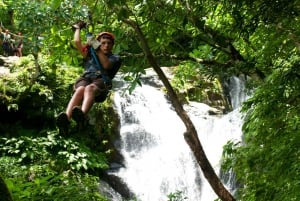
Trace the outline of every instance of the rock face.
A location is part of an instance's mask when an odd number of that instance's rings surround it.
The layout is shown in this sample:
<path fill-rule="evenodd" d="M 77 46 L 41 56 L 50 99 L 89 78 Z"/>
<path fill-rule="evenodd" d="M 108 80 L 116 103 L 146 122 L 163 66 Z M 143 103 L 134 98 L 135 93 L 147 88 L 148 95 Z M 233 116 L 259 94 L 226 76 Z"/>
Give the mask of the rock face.
<path fill-rule="evenodd" d="M 10 73 L 10 70 L 8 68 L 1 66 L 0 67 L 0 76 L 6 75 Z"/>
<path fill-rule="evenodd" d="M 15 56 L 11 56 L 5 57 L 1 55 L 0 56 L 0 66 L 4 66 L 8 67 L 10 65 L 15 63 L 19 61 L 20 57 Z"/>
<path fill-rule="evenodd" d="M 7 75 L 11 72 L 10 71 L 9 66 L 15 64 L 13 63 L 17 63 L 19 61 L 19 57 L 15 56 L 3 57 L 5 56 L 0 55 L 0 76 Z"/>
<path fill-rule="evenodd" d="M 175 84 L 174 89 L 182 103 L 190 102 L 192 101 L 196 102 L 200 102 L 208 105 L 213 108 L 217 108 L 218 112 L 212 110 L 211 114 L 219 114 L 220 112 L 225 113 L 231 108 L 229 103 L 226 97 L 226 94 L 224 90 L 224 84 L 221 80 L 208 78 L 208 77 L 199 73 L 193 76 L 195 77 L 189 77 L 185 82 L 184 86 L 177 87 L 181 85 Z M 170 81 L 174 81 L 177 67 L 162 67 L 162 69 Z"/>

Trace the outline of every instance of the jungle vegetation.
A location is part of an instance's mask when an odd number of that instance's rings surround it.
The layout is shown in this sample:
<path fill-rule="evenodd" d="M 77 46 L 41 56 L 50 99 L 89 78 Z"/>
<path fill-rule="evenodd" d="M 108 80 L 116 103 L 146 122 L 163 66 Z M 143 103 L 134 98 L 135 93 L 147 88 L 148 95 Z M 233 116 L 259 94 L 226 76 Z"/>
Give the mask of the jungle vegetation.
<path fill-rule="evenodd" d="M 166 87 L 169 96 L 186 125 L 185 139 L 197 157 L 200 166 L 221 200 L 266 201 L 300 200 L 299 176 L 300 152 L 299 126 L 300 122 L 300 26 L 300 1 L 273 0 L 267 1 L 251 0 L 157 0 L 153 1 L 117 0 L 16 0 L 0 0 L 0 16 L 2 28 L 7 28 L 13 33 L 22 32 L 24 37 L 24 57 L 20 61 L 20 65 L 11 69 L 12 77 L 0 77 L 0 137 L 0 160 L 1 184 L 7 184 L 0 191 L 5 192 L 15 200 L 71 200 L 75 194 L 78 200 L 108 200 L 97 191 L 101 171 L 107 169 L 111 150 L 106 146 L 114 127 L 106 111 L 110 109 L 108 100 L 105 104 L 96 106 L 94 110 L 101 113 L 102 128 L 97 128 L 102 137 L 96 135 L 91 131 L 86 133 L 85 137 L 79 133 L 70 138 L 58 136 L 53 119 L 58 112 L 64 110 L 71 93 L 73 81 L 82 70 L 80 66 L 80 58 L 72 45 L 73 32 L 70 27 L 80 19 L 89 23 L 87 30 L 96 33 L 104 30 L 113 32 L 117 38 L 114 51 L 122 56 L 123 64 L 121 71 L 124 79 L 130 83 L 128 90 L 132 91 L 140 83 L 139 78 L 147 68 L 153 67 Z M 234 195 L 224 192 L 201 151 L 201 139 L 197 139 L 192 126 L 182 110 L 176 94 L 181 90 L 187 90 L 192 84 L 194 88 L 201 87 L 200 78 L 215 79 L 222 83 L 234 75 L 243 75 L 247 77 L 247 86 L 251 97 L 241 106 L 245 117 L 243 127 L 243 140 L 239 142 L 230 142 L 224 147 L 223 169 L 234 171 L 239 187 Z M 160 70 L 159 66 L 178 67 L 176 79 L 170 83 Z M 187 93 L 186 100 L 192 100 L 194 96 Z M 176 199 L 169 195 L 169 200 Z"/>

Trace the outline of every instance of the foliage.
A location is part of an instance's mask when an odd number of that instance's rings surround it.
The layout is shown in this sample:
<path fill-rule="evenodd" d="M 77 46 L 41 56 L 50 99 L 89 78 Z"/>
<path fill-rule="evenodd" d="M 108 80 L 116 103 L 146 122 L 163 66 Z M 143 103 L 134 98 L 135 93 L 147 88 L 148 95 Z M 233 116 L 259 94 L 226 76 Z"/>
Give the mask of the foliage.
<path fill-rule="evenodd" d="M 12 197 L 10 192 L 9 189 L 8 189 L 6 184 L 1 175 L 0 178 L 0 189 L 1 199 L 4 200 L 8 201 L 12 201 Z"/>
<path fill-rule="evenodd" d="M 1 109 L 6 106 L 7 110 L 3 117 L 12 116 L 13 122 L 16 126 L 7 130 L 6 121 L 1 122 L 1 128 L 5 133 L 0 134 L 7 137 L 1 139 L 1 155 L 13 157 L 15 170 L 10 169 L 10 162 L 2 163 L 4 168 L 3 174 L 14 173 L 5 177 L 15 200 L 60 200 L 74 200 L 74 196 L 79 200 L 106 200 L 98 194 L 98 178 L 89 174 L 98 175 L 100 170 L 107 168 L 106 155 L 98 150 L 99 145 L 95 139 L 84 136 L 78 138 L 80 143 L 73 139 L 65 139 L 57 136 L 57 131 L 51 131 L 55 114 L 65 108 L 71 94 L 74 81 L 82 71 L 69 65 L 80 66 L 80 60 L 69 41 L 74 36 L 69 26 L 81 18 L 87 18 L 87 11 L 84 6 L 79 9 L 76 5 L 80 5 L 80 1 L 6 1 L 7 5 L 14 13 L 15 27 L 11 31 L 22 31 L 24 36 L 25 52 L 30 56 L 21 58 L 21 64 L 12 68 L 13 77 L 5 77 L 1 82 Z M 26 130 L 18 124 L 28 127 L 30 123 L 35 130 Z M 27 180 L 26 175 L 31 172 L 35 179 Z M 36 65 L 40 66 L 41 72 L 37 72 Z M 5 22 L 4 26 L 13 26 Z M 21 177 L 13 177 L 19 173 Z M 93 149 L 90 147 L 93 140 Z M 18 130 L 18 135 L 13 131 Z M 46 137 L 42 135 L 46 132 Z"/>
<path fill-rule="evenodd" d="M 232 166 L 243 186 L 240 192 L 240 198 L 244 200 L 291 200 L 299 198 L 296 178 L 300 177 L 297 165 L 299 154 L 297 150 L 298 145 L 299 103 L 299 73 L 298 58 L 300 47 L 299 30 L 299 0 L 291 1 L 280 0 L 262 1 L 257 0 L 169 1 L 125 1 L 107 0 L 103 1 L 85 0 L 59 0 L 33 1 L 26 0 L 22 1 L 0 1 L 0 16 L 5 26 L 14 31 L 24 32 L 25 51 L 29 54 L 43 53 L 49 56 L 47 62 L 39 61 L 42 67 L 42 75 L 33 81 L 34 75 L 31 67 L 18 76 L 15 82 L 6 78 L 0 81 L 1 91 L 1 99 L 10 111 L 26 111 L 26 114 L 50 116 L 65 106 L 73 79 L 78 71 L 65 68 L 71 64 L 79 66 L 80 60 L 70 42 L 73 33 L 70 29 L 70 25 L 80 19 L 91 21 L 91 30 L 95 33 L 106 30 L 114 32 L 117 39 L 115 49 L 122 56 L 124 63 L 121 70 L 127 74 L 123 77 L 132 83 L 128 90 L 133 90 L 136 85 L 140 84 L 139 77 L 150 65 L 146 62 L 147 56 L 143 51 L 134 31 L 123 24 L 124 20 L 135 20 L 141 28 L 159 65 L 164 66 L 180 66 L 173 84 L 179 88 L 189 88 L 202 84 L 202 75 L 218 79 L 221 83 L 232 75 L 245 74 L 251 77 L 260 79 L 252 98 L 245 104 L 244 112 L 248 112 L 243 130 L 245 135 L 244 143 L 230 142 L 225 148 L 227 152 L 227 167 Z M 189 96 L 191 100 L 201 98 Z M 36 100 L 31 108 L 32 100 Z"/>
<path fill-rule="evenodd" d="M 52 163 L 29 164 L 25 165 L 18 162 L 16 158 L 8 157 L 1 157 L 0 169 L 3 175 L 6 179 L 6 183 L 11 191 L 13 196 L 13 200 L 17 201 L 20 200 L 75 200 L 90 200 L 105 201 L 107 200 L 98 193 L 98 178 L 94 176 L 86 174 L 81 174 L 70 170 L 66 170 L 59 172 L 50 167 Z"/>
<path fill-rule="evenodd" d="M 92 150 L 82 143 L 69 139 L 64 139 L 57 135 L 55 131 L 44 137 L 28 137 L 22 136 L 18 138 L 0 138 L 1 165 L 0 168 L 7 184 L 15 200 L 48 200 L 73 200 L 75 195 L 77 200 L 107 200 L 100 196 L 98 190 L 98 182 L 97 171 L 108 168 L 106 157 L 103 153 Z M 87 172 L 93 173 L 95 175 L 87 174 Z"/>
<path fill-rule="evenodd" d="M 203 66 L 193 62 L 188 62 L 180 64 L 174 71 L 174 76 L 171 81 L 172 85 L 177 92 L 177 94 L 183 94 L 183 96 L 186 100 L 184 101 L 191 101 L 202 102 L 216 107 L 216 99 L 215 102 L 211 101 L 210 100 L 212 94 L 216 94 L 213 96 L 218 96 L 222 101 L 223 92 L 220 84 L 218 79 L 211 77 L 203 68 Z"/>
<path fill-rule="evenodd" d="M 78 171 L 92 169 L 103 169 L 107 168 L 106 160 L 104 155 L 100 153 L 96 153 L 91 151 L 88 147 L 84 146 L 84 144 L 60 138 L 60 137 L 52 133 L 48 133 L 46 137 L 41 137 L 35 138 L 22 136 L 18 138 L 1 138 L 1 143 L 0 147 L 1 155 L 6 156 L 12 156 L 18 158 L 18 162 L 25 164 L 32 163 L 47 163 L 51 164 L 54 168 L 58 170 L 65 169 L 69 169 L 73 171 Z"/>
<path fill-rule="evenodd" d="M 78 76 L 80 69 L 64 64 L 51 65 L 51 61 L 46 57 L 41 56 L 39 62 L 41 69 L 40 75 L 35 78 L 34 57 L 29 56 L 21 58 L 19 63 L 11 67 L 11 75 L 1 78 L 1 107 L 7 107 L 6 113 L 2 113 L 2 117 L 5 121 L 1 121 L 0 127 L 2 136 L 0 145 L 1 159 L 7 156 L 14 160 L 17 168 L 12 176 L 8 173 L 12 170 L 4 163 L 2 174 L 6 174 L 5 181 L 9 186 L 15 200 L 39 200 L 43 197 L 47 197 L 51 200 L 74 199 L 71 195 L 78 194 L 78 200 L 106 200 L 98 194 L 98 176 L 100 170 L 108 168 L 106 154 L 100 151 L 98 141 L 94 141 L 95 137 L 90 135 L 91 139 L 80 138 L 80 143 L 76 141 L 75 134 L 73 139 L 66 139 L 58 136 L 56 130 L 51 130 L 51 123 L 47 122 L 48 119 L 53 122 L 55 113 L 66 106 L 74 79 Z M 25 175 L 20 176 L 26 180 L 14 176 L 18 174 L 28 173 L 32 171 L 35 176 L 38 170 L 41 175 L 33 180 L 27 181 Z M 12 114 L 13 124 L 10 123 L 9 119 Z M 36 125 L 39 121 L 44 124 Z"/>
<path fill-rule="evenodd" d="M 36 70 L 33 57 L 30 55 L 26 57 L 22 57 L 18 63 L 11 67 L 11 75 L 2 78 L 0 82 L 0 90 L 2 107 L 6 106 L 7 112 L 12 112 L 19 114 L 18 118 L 13 117 L 12 121 L 16 122 L 20 119 L 27 115 L 27 126 L 34 124 L 33 126 L 36 127 L 37 122 L 41 122 L 40 127 L 51 125 L 51 120 L 56 112 L 65 107 L 71 94 L 73 81 L 78 75 L 79 69 L 64 64 L 50 65 L 46 58 L 41 57 L 40 65 L 41 69 L 40 75 L 36 77 Z M 5 118 L 3 122 L 9 122 L 11 118 Z M 48 124 L 44 124 L 46 119 L 50 120 Z"/>
<path fill-rule="evenodd" d="M 188 198 L 184 196 L 182 191 L 177 191 L 174 193 L 170 193 L 168 196 L 168 201 L 180 201 L 187 200 Z"/>
<path fill-rule="evenodd" d="M 243 128 L 245 134 L 243 144 L 243 146 L 229 146 L 226 150 L 229 157 L 229 161 L 237 175 L 238 180 L 243 186 L 240 190 L 239 195 L 242 200 L 298 200 L 300 197 L 298 176 L 299 178 L 299 158 L 300 154 L 299 149 L 299 113 L 300 109 L 299 105 L 300 85 L 299 56 L 291 56 L 289 60 L 280 60 L 274 65 L 278 68 L 268 78 L 265 84 L 259 87 L 251 99 L 247 101 L 243 109 L 244 111 L 248 111 Z"/>

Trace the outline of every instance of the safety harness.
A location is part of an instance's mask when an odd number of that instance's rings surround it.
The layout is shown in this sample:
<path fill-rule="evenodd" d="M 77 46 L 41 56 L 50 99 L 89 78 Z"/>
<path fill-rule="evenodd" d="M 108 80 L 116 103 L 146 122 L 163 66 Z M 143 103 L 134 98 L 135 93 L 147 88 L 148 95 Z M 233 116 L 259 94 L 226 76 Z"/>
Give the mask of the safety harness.
<path fill-rule="evenodd" d="M 97 56 L 96 53 L 95 49 L 92 47 L 89 48 L 89 49 L 93 59 L 95 62 L 98 69 L 101 73 L 101 76 L 104 81 L 104 82 L 106 85 L 110 85 L 112 81 L 111 80 L 106 74 L 106 73 L 103 68 L 99 61 Z"/>
<path fill-rule="evenodd" d="M 95 49 L 92 47 L 90 47 L 89 50 L 93 60 L 95 61 L 97 69 L 100 71 L 100 75 L 103 80 L 105 85 L 105 89 L 99 89 L 102 91 L 99 95 L 95 97 L 95 102 L 101 102 L 105 101 L 107 97 L 110 93 L 110 91 L 112 84 L 112 80 L 106 74 L 106 73 L 103 68 L 99 61 L 98 57 L 97 57 Z"/>

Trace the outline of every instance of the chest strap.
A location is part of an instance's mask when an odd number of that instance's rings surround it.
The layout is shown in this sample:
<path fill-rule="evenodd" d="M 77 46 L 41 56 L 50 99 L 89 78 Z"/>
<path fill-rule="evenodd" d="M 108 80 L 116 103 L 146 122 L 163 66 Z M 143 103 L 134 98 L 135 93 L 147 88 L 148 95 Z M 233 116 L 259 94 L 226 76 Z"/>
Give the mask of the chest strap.
<path fill-rule="evenodd" d="M 92 57 L 95 62 L 98 69 L 101 73 L 101 75 L 103 79 L 106 84 L 111 84 L 111 80 L 106 74 L 106 73 L 103 68 L 99 61 L 98 56 L 97 58 L 96 52 L 93 47 L 90 47 L 90 50 Z"/>

